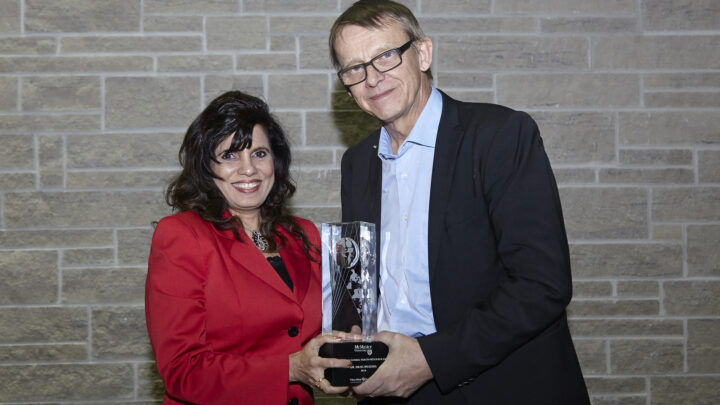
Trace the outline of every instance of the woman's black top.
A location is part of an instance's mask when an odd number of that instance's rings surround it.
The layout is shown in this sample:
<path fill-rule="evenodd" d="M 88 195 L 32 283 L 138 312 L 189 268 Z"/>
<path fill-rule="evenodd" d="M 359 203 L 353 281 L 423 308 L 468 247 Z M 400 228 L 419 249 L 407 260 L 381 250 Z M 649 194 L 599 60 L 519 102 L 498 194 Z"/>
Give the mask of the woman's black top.
<path fill-rule="evenodd" d="M 268 261 L 278 274 L 285 283 L 287 284 L 291 291 L 294 291 L 293 283 L 281 257 L 279 256 L 271 256 L 267 257 Z"/>

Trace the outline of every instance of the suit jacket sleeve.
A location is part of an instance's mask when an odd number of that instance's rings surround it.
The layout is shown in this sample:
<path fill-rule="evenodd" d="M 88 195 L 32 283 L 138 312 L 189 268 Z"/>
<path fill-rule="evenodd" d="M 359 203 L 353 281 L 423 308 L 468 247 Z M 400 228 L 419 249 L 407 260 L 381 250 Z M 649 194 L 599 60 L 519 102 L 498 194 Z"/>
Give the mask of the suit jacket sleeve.
<path fill-rule="evenodd" d="M 288 383 L 288 354 L 248 356 L 216 351 L 206 337 L 206 293 L 207 265 L 204 255 L 211 254 L 207 245 L 199 242 L 198 234 L 190 226 L 170 216 L 159 223 L 153 236 L 146 287 L 146 317 L 149 334 L 160 375 L 164 382 L 168 395 L 177 399 L 197 404 L 280 403 L 287 401 Z"/>
<path fill-rule="evenodd" d="M 487 215 L 496 250 L 497 260 L 492 269 L 475 269 L 471 271 L 497 271 L 497 283 L 487 296 L 463 314 L 460 321 L 433 334 L 418 339 L 441 391 L 448 392 L 499 363 L 511 353 L 531 341 L 562 315 L 572 296 L 568 248 L 557 188 L 536 124 L 526 113 L 512 112 L 488 134 L 465 134 L 473 140 L 473 184 L 482 195 L 487 210 L 480 215 Z M 443 252 L 442 255 L 460 255 L 462 265 L 472 269 L 475 252 Z M 445 278 L 458 273 L 453 269 L 439 267 L 437 271 Z M 473 279 L 456 279 L 455 283 L 471 283 Z"/>

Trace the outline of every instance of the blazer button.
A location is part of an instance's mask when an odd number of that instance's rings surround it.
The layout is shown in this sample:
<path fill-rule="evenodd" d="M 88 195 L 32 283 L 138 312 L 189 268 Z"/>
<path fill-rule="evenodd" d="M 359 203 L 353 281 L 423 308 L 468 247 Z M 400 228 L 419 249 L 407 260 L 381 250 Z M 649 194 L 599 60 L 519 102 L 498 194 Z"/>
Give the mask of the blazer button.
<path fill-rule="evenodd" d="M 288 335 L 291 337 L 295 337 L 298 335 L 299 331 L 297 327 L 295 326 L 293 326 L 288 329 Z"/>
<path fill-rule="evenodd" d="M 297 398 L 292 398 L 288 401 L 288 405 L 298 405 L 298 403 L 299 403 Z"/>

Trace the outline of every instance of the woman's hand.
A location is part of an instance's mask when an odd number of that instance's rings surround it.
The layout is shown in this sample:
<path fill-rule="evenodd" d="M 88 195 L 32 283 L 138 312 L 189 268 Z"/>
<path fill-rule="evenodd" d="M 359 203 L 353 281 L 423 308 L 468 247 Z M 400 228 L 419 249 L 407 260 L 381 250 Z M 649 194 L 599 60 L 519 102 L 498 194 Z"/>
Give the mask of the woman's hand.
<path fill-rule="evenodd" d="M 351 361 L 346 359 L 323 358 L 318 355 L 319 348 L 325 343 L 330 342 L 339 342 L 345 340 L 357 340 L 359 336 L 351 333 L 337 332 L 331 334 L 319 335 L 311 340 L 298 352 L 289 355 L 289 382 L 301 382 L 316 387 L 329 394 L 347 394 L 351 392 L 349 387 L 333 387 L 324 377 L 324 370 L 327 368 L 347 368 L 352 365 Z"/>

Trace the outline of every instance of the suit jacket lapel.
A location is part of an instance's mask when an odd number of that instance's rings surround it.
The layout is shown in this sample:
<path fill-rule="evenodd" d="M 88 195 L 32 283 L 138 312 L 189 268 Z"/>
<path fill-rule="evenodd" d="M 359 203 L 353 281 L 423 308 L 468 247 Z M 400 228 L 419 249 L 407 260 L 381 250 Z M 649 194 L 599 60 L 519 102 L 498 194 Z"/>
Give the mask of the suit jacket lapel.
<path fill-rule="evenodd" d="M 439 255 L 440 241 L 442 237 L 447 206 L 459 148 L 464 134 L 460 127 L 459 114 L 454 100 L 441 92 L 443 99 L 443 108 L 437 134 L 431 182 L 428 225 L 428 255 L 429 276 L 431 283 L 436 271 L 436 265 Z"/>
<path fill-rule="evenodd" d="M 373 134 L 374 140 L 372 145 L 372 149 L 369 154 L 369 179 L 368 186 L 370 193 L 370 211 L 369 213 L 373 223 L 379 226 L 381 217 L 382 171 L 382 166 L 381 161 L 377 154 L 379 141 L 379 135 L 380 131 Z"/>
<path fill-rule="evenodd" d="M 380 229 L 381 213 L 382 179 L 382 163 L 377 154 L 378 148 L 380 131 L 379 130 L 371 135 L 375 138 L 372 144 L 372 149 L 369 154 L 369 179 L 368 183 L 369 199 L 369 210 L 370 222 L 374 223 L 376 227 L 376 257 L 380 259 L 381 235 Z"/>

